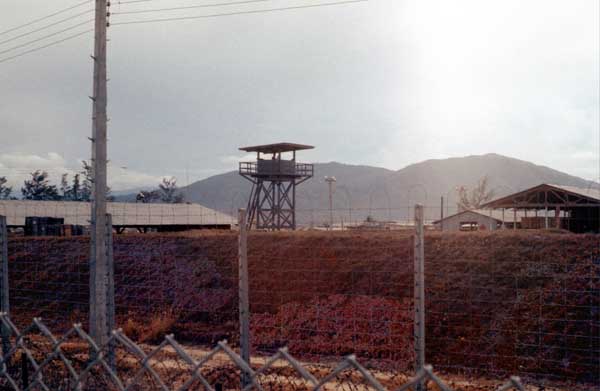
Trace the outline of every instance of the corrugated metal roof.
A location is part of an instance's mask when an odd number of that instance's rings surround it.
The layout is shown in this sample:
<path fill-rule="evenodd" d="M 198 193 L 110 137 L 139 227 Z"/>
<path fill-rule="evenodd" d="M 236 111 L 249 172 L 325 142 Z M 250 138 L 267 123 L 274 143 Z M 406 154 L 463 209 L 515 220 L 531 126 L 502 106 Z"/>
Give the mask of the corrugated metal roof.
<path fill-rule="evenodd" d="M 235 225 L 235 219 L 231 216 L 195 203 L 176 204 L 132 203 L 108 202 L 107 210 L 112 216 L 114 226 L 191 225 L 199 226 L 224 225 Z M 0 214 L 7 217 L 7 225 L 20 226 L 25 225 L 25 217 L 31 216 L 64 218 L 64 224 L 83 225 L 89 225 L 90 215 L 90 203 L 86 202 L 60 201 L 35 201 L 13 200 L 0 200 Z"/>
<path fill-rule="evenodd" d="M 569 192 L 578 197 L 582 197 L 587 199 L 592 203 L 600 202 L 600 189 L 596 188 L 583 188 L 577 187 L 543 183 L 534 187 L 501 197 L 486 203 L 481 207 L 488 208 L 510 208 L 515 205 L 518 207 L 518 203 L 513 202 L 516 198 L 532 192 L 549 190 Z M 544 203 L 539 203 L 540 208 L 544 206 Z"/>
<path fill-rule="evenodd" d="M 552 184 L 547 185 L 564 190 L 581 196 L 590 198 L 595 200 L 600 201 L 600 189 L 594 188 L 583 188 L 571 186 L 567 186 Z"/>

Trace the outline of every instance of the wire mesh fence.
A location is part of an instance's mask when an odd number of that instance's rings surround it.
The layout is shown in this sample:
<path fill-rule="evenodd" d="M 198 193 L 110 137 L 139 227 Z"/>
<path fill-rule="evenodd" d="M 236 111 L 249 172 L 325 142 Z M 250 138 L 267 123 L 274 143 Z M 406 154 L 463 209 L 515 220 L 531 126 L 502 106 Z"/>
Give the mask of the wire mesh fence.
<path fill-rule="evenodd" d="M 532 230 L 491 232 L 485 228 L 485 232 L 450 235 L 428 231 L 425 242 L 426 298 L 426 360 L 445 375 L 502 378 L 515 373 L 541 388 L 566 379 L 587 390 L 599 385 L 600 366 L 600 240 L 599 236 L 562 234 Z M 413 319 L 413 221 L 393 225 L 376 216 L 371 221 L 326 232 L 318 229 L 295 232 L 250 232 L 248 245 L 251 357 L 262 360 L 286 345 L 289 353 L 318 369 L 336 362 L 352 353 L 366 368 L 396 382 L 414 372 Z M 164 333 L 172 333 L 199 357 L 204 357 L 218 341 L 226 339 L 235 350 L 239 347 L 238 266 L 238 233 L 233 231 L 201 231 L 141 234 L 128 231 L 114 237 L 116 324 L 134 341 L 148 347 L 161 343 Z M 18 327 L 26 327 L 33 316 L 43 316 L 45 325 L 62 334 L 78 321 L 86 331 L 89 307 L 89 237 L 24 237 L 19 233 L 11 233 L 8 242 L 11 318 Z M 439 208 L 426 212 L 425 217 L 439 212 Z"/>
<path fill-rule="evenodd" d="M 89 262 L 90 254 L 89 237 L 60 238 L 46 237 L 19 237 L 9 236 L 8 247 L 9 298 L 15 314 L 13 321 L 20 326 L 26 326 L 34 316 L 44 317 L 49 326 L 63 332 L 71 323 L 87 322 L 89 310 Z"/>
<path fill-rule="evenodd" d="M 363 230 L 367 229 L 374 230 L 409 230 L 414 228 L 415 221 L 414 216 L 414 205 L 387 207 L 379 205 L 373 205 L 372 207 L 352 208 L 315 208 L 299 209 L 295 212 L 298 225 L 301 229 L 330 230 Z M 424 218 L 425 224 L 431 225 L 432 222 L 450 214 L 454 214 L 458 212 L 458 208 L 455 206 L 443 208 L 443 215 L 440 211 L 440 206 L 425 205 L 424 208 Z"/>
<path fill-rule="evenodd" d="M 236 233 L 204 233 L 206 240 L 176 235 L 148 234 L 118 235 L 114 237 L 115 291 L 116 322 L 132 336 L 144 341 L 152 341 L 160 330 L 176 332 L 184 340 L 197 343 L 215 343 L 224 337 L 237 342 L 237 266 Z M 69 238 L 11 238 L 8 247 L 9 261 L 10 299 L 16 325 L 22 325 L 34 316 L 42 316 L 54 329 L 61 330 L 75 322 L 86 324 L 89 310 L 89 237 Z"/>
<path fill-rule="evenodd" d="M 434 373 L 431 366 L 425 366 L 412 378 L 402 376 L 392 377 L 368 370 L 352 355 L 348 355 L 338 362 L 319 366 L 302 363 L 292 356 L 286 348 L 278 349 L 272 356 L 245 361 L 223 340 L 214 347 L 201 355 L 177 342 L 172 335 L 168 335 L 158 344 L 153 346 L 136 344 L 120 330 L 114 331 L 106 345 L 98 346 L 78 323 L 60 336 L 54 335 L 41 319 L 35 317 L 29 326 L 21 330 L 14 325 L 6 314 L 0 314 L 1 325 L 10 331 L 11 349 L 0 357 L 0 386 L 7 389 L 20 390 L 193 390 L 197 389 L 214 390 L 261 390 L 270 389 L 293 390 L 415 390 L 420 385 L 431 385 L 441 390 L 448 391 L 452 388 Z M 478 389 L 526 390 L 519 377 L 511 377 L 505 381 L 496 381 L 484 388 Z M 114 346 L 115 357 L 111 358 L 108 353 L 108 346 Z"/>
<path fill-rule="evenodd" d="M 124 328 L 128 334 L 141 341 L 150 342 L 166 332 L 174 332 L 180 340 L 196 344 L 213 344 L 225 338 L 234 343 L 239 341 L 238 314 L 237 237 L 234 232 L 203 233 L 201 237 L 174 235 L 127 235 L 115 238 L 115 295 L 117 324 Z"/>
<path fill-rule="evenodd" d="M 510 232 L 501 234 L 452 235 L 432 234 L 427 237 L 425 264 L 426 272 L 427 360 L 438 368 L 460 373 L 489 374 L 496 376 L 513 373 L 538 379 L 543 386 L 545 380 L 570 379 L 590 382 L 599 385 L 600 361 L 600 238 L 596 235 L 574 235 Z"/>
<path fill-rule="evenodd" d="M 412 369 L 413 357 L 412 329 L 413 309 L 413 296 L 412 235 L 385 232 L 367 237 L 343 232 L 336 232 L 326 236 L 318 233 L 305 232 L 301 234 L 251 235 L 249 239 L 249 256 L 251 331 L 253 346 L 258 351 L 269 351 L 287 345 L 291 353 L 307 360 L 321 362 L 338 359 L 345 354 L 355 353 L 366 365 L 406 370 Z"/>

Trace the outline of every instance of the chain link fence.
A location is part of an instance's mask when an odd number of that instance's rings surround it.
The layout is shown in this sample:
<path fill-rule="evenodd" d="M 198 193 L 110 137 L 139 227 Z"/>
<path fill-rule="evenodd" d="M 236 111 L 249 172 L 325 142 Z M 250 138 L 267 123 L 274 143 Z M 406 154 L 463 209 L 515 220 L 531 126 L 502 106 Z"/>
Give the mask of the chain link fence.
<path fill-rule="evenodd" d="M 301 362 L 292 356 L 286 348 L 280 348 L 271 356 L 252 360 L 248 363 L 231 347 L 224 341 L 219 342 L 214 348 L 201 355 L 178 343 L 172 335 L 167 335 L 157 346 L 139 345 L 129 338 L 120 330 L 114 331 L 106 345 L 98 346 L 80 324 L 76 324 L 64 334 L 57 337 L 48 328 L 41 319 L 35 318 L 29 326 L 22 330 L 16 327 L 6 314 L 0 314 L 0 325 L 9 330 L 11 347 L 0 359 L 0 388 L 16 390 L 184 390 L 266 390 L 270 389 L 291 390 L 412 390 L 429 385 L 445 391 L 451 391 L 452 387 L 438 376 L 429 365 L 425 366 L 412 378 L 384 376 L 380 373 L 370 371 L 360 364 L 354 355 L 348 355 L 339 362 L 328 365 L 312 366 Z M 515 390 L 527 390 L 518 377 L 511 377 L 505 382 L 495 381 L 492 387 L 500 391 Z M 108 354 L 112 349 L 114 356 Z"/>

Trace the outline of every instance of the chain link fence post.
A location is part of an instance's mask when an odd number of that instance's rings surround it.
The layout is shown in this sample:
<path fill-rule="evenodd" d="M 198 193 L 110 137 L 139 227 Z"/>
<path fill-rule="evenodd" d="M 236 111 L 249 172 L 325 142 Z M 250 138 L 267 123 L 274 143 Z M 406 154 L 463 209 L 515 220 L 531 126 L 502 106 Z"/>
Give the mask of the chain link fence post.
<path fill-rule="evenodd" d="M 425 319 L 424 274 L 424 224 L 423 205 L 417 204 L 414 211 L 415 221 L 414 250 L 414 312 L 415 310 L 414 326 L 415 371 L 419 371 L 425 366 Z M 426 388 L 424 382 L 418 382 L 416 391 L 424 391 Z"/>
<path fill-rule="evenodd" d="M 238 217 L 239 225 L 238 270 L 239 279 L 238 283 L 239 299 L 239 312 L 240 334 L 240 348 L 241 358 L 250 366 L 250 346 L 249 313 L 249 295 L 247 245 L 247 230 L 246 209 L 240 209 Z M 241 384 L 243 388 L 250 384 L 250 380 L 247 373 L 241 370 Z"/>
<path fill-rule="evenodd" d="M 107 326 L 105 331 L 107 340 L 111 338 L 111 334 L 115 327 L 115 298 L 114 275 L 113 237 L 112 216 L 111 214 L 106 214 L 106 243 L 107 265 L 107 276 L 106 285 L 107 301 L 106 305 L 107 315 L 106 313 Z M 113 370 L 116 370 L 115 351 L 115 344 L 111 343 L 108 347 L 108 363 Z"/>
<path fill-rule="evenodd" d="M 89 265 L 90 269 L 90 311 L 89 315 L 90 329 L 90 334 L 98 346 L 104 346 L 111 336 L 111 333 L 115 325 L 114 288 L 114 270 L 112 236 L 112 215 L 106 214 L 103 237 L 101 239 L 97 237 L 92 239 L 92 246 L 91 257 Z M 114 357 L 113 350 L 110 346 L 107 355 Z M 103 243 L 105 247 L 98 247 L 98 242 Z M 103 255 L 99 257 L 98 251 L 104 251 Z"/>
<path fill-rule="evenodd" d="M 0 216 L 0 259 L 1 263 L 0 270 L 0 311 L 9 315 L 9 289 L 8 266 L 8 232 L 6 218 L 5 216 Z M 3 357 L 6 357 L 11 348 L 10 341 L 10 332 L 3 322 L 1 329 L 2 347 Z"/>

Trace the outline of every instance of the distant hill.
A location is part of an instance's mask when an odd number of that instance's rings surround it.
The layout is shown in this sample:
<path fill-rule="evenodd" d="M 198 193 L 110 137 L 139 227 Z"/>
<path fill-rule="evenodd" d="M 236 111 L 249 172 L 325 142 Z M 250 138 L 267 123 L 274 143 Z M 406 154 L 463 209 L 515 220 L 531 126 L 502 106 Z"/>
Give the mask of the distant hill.
<path fill-rule="evenodd" d="M 410 212 L 409 205 L 419 202 L 427 206 L 427 218 L 437 218 L 440 214 L 440 197 L 444 196 L 448 201 L 448 213 L 456 212 L 456 187 L 463 185 L 471 187 L 483 176 L 488 176 L 491 186 L 499 196 L 544 183 L 549 183 L 582 187 L 591 186 L 589 181 L 543 166 L 496 154 L 481 155 L 443 159 L 433 159 L 410 165 L 397 171 L 377 167 L 350 165 L 333 162 L 315 164 L 315 177 L 298 186 L 297 201 L 298 217 L 303 223 L 312 220 L 318 223 L 326 220 L 328 205 L 328 189 L 323 177 L 335 176 L 337 181 L 333 207 L 338 210 L 340 218 L 356 220 L 370 215 L 378 219 L 405 219 Z M 181 189 L 188 201 L 195 202 L 228 213 L 246 205 L 251 186 L 249 182 L 238 175 L 235 170 L 199 181 Z M 353 208 L 352 212 L 344 211 Z"/>

